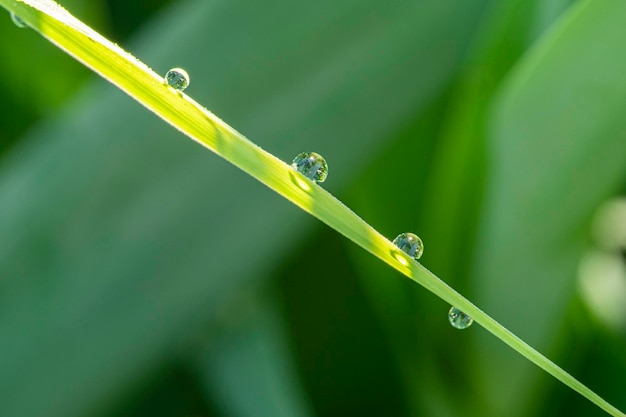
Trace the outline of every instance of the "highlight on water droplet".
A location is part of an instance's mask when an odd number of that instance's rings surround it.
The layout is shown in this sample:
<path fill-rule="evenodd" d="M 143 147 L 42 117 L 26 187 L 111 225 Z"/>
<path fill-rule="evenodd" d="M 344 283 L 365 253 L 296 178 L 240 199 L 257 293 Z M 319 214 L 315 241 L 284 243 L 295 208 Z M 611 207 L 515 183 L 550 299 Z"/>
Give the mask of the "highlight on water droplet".
<path fill-rule="evenodd" d="M 454 328 L 459 329 L 465 329 L 471 326 L 473 322 L 472 318 L 457 308 L 452 306 L 449 311 L 448 315 L 448 319 L 450 323 Z"/>
<path fill-rule="evenodd" d="M 10 15 L 11 19 L 16 26 L 20 28 L 28 28 L 28 24 L 25 22 L 17 15 L 13 12 L 10 12 Z"/>
<path fill-rule="evenodd" d="M 416 260 L 420 259 L 422 255 L 424 250 L 424 246 L 422 240 L 416 235 L 412 233 L 401 233 L 394 239 L 392 243 L 404 252 Z"/>
<path fill-rule="evenodd" d="M 294 159 L 291 165 L 299 172 L 308 178 L 318 183 L 322 183 L 326 180 L 328 173 L 328 167 L 324 158 L 320 155 L 314 152 L 305 152 L 297 155 Z"/>
<path fill-rule="evenodd" d="M 169 70 L 166 74 L 164 78 L 165 83 L 176 90 L 182 91 L 188 87 L 190 83 L 190 79 L 188 73 L 184 69 L 180 68 L 174 68 Z"/>

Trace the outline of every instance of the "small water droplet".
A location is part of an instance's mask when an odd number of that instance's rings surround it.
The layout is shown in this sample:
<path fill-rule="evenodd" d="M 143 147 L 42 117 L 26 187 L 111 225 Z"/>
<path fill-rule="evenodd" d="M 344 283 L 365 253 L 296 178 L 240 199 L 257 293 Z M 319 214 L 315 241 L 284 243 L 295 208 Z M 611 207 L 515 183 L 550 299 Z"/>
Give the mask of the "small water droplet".
<path fill-rule="evenodd" d="M 190 83 L 190 79 L 188 73 L 184 69 L 178 68 L 174 68 L 169 70 L 166 74 L 164 79 L 166 84 L 175 89 L 179 91 L 182 91 L 188 87 Z"/>
<path fill-rule="evenodd" d="M 422 240 L 416 235 L 412 233 L 402 233 L 394 239 L 392 243 L 410 256 L 416 260 L 420 259 L 422 255 L 424 250 L 424 246 Z"/>
<path fill-rule="evenodd" d="M 472 318 L 455 307 L 451 307 L 448 314 L 448 319 L 450 323 L 454 328 L 459 329 L 465 329 L 471 326 L 473 322 Z"/>
<path fill-rule="evenodd" d="M 18 16 L 13 12 L 10 13 L 11 19 L 16 26 L 20 28 L 28 28 L 28 24 L 25 22 Z"/>
<path fill-rule="evenodd" d="M 324 158 L 320 155 L 314 152 L 305 152 L 297 155 L 294 159 L 291 165 L 299 172 L 308 178 L 318 183 L 322 183 L 326 180 L 328 173 L 328 167 Z"/>

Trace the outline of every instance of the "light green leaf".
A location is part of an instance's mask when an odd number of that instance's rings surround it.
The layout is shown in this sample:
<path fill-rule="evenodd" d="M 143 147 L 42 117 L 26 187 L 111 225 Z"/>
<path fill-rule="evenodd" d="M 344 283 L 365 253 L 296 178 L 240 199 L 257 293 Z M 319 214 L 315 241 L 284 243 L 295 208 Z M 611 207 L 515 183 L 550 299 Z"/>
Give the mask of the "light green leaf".
<path fill-rule="evenodd" d="M 479 303 L 499 317 L 506 326 L 543 350 L 551 349 L 558 340 L 554 330 L 563 319 L 565 308 L 574 295 L 579 260 L 586 244 L 588 223 L 595 208 L 605 199 L 618 191 L 626 176 L 626 119 L 622 116 L 626 110 L 626 56 L 622 53 L 626 32 L 626 4 L 618 1 L 586 1 L 577 5 L 550 31 L 516 69 L 506 84 L 493 114 L 489 146 L 491 178 L 483 221 L 485 230 L 476 252 L 479 263 L 474 276 Z M 515 398 L 524 398 L 536 383 L 537 375 L 525 364 L 491 343 L 482 343 L 480 364 L 494 364 L 485 375 L 490 387 L 500 387 L 490 395 L 497 411 L 504 412 Z"/>

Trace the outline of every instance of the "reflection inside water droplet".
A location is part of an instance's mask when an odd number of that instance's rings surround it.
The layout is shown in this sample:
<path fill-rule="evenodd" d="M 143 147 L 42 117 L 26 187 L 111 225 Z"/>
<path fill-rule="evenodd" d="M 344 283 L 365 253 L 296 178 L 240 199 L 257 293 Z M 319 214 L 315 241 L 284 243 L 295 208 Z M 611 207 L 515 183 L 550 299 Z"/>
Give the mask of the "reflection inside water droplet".
<path fill-rule="evenodd" d="M 11 12 L 10 15 L 11 19 L 16 26 L 20 28 L 28 28 L 28 24 L 25 22 L 18 16 L 13 12 Z"/>
<path fill-rule="evenodd" d="M 454 328 L 459 329 L 465 329 L 471 326 L 473 322 L 473 319 L 454 306 L 450 308 L 448 315 L 448 319 L 450 323 Z"/>
<path fill-rule="evenodd" d="M 328 167 L 324 158 L 320 155 L 314 152 L 305 152 L 297 155 L 294 159 L 291 165 L 299 172 L 308 178 L 318 183 L 322 183 L 326 180 L 328 173 Z"/>
<path fill-rule="evenodd" d="M 164 78 L 165 83 L 171 87 L 179 91 L 182 91 L 188 87 L 190 83 L 190 79 L 188 73 L 184 69 L 180 68 L 174 68 L 169 70 L 166 74 Z"/>
<path fill-rule="evenodd" d="M 424 247 L 422 240 L 416 235 L 412 233 L 402 233 L 394 239 L 392 243 L 404 252 L 416 260 L 420 259 L 423 253 Z"/>

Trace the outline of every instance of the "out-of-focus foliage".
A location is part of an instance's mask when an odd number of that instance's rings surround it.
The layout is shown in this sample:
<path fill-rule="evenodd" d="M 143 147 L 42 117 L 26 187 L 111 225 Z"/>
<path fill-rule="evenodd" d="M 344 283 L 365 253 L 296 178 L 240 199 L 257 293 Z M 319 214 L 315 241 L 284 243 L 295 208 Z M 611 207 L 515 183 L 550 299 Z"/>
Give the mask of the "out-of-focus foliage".
<path fill-rule="evenodd" d="M 586 416 L 603 414 L 476 326 L 460 333 L 446 323 L 447 305 L 362 252 L 241 173 L 189 141 L 100 79 L 85 83 L 88 72 L 35 34 L 13 27 L 8 16 L 0 23 L 1 99 L 0 220 L 0 416 L 380 416 Z M 578 295 L 578 267 L 598 240 L 589 239 L 591 219 L 602 201 L 624 192 L 626 145 L 625 59 L 619 53 L 626 37 L 626 7 L 613 0 L 572 4 L 568 1 L 406 0 L 390 4 L 365 0 L 323 0 L 316 2 L 189 1 L 168 5 L 155 14 L 141 12 L 149 1 L 64 2 L 64 6 L 121 43 L 133 32 L 127 48 L 160 72 L 181 65 L 193 78 L 188 93 L 266 149 L 288 161 L 300 151 L 317 151 L 328 159 L 331 174 L 324 185 L 390 238 L 403 231 L 417 232 L 425 241 L 424 264 L 622 410 L 626 408 L 622 387 L 626 381 L 626 321 L 597 314 L 599 277 L 584 275 L 585 298 Z M 625 274 L 616 274 L 611 296 L 626 303 Z M 610 254 L 622 266 L 619 245 Z"/>

